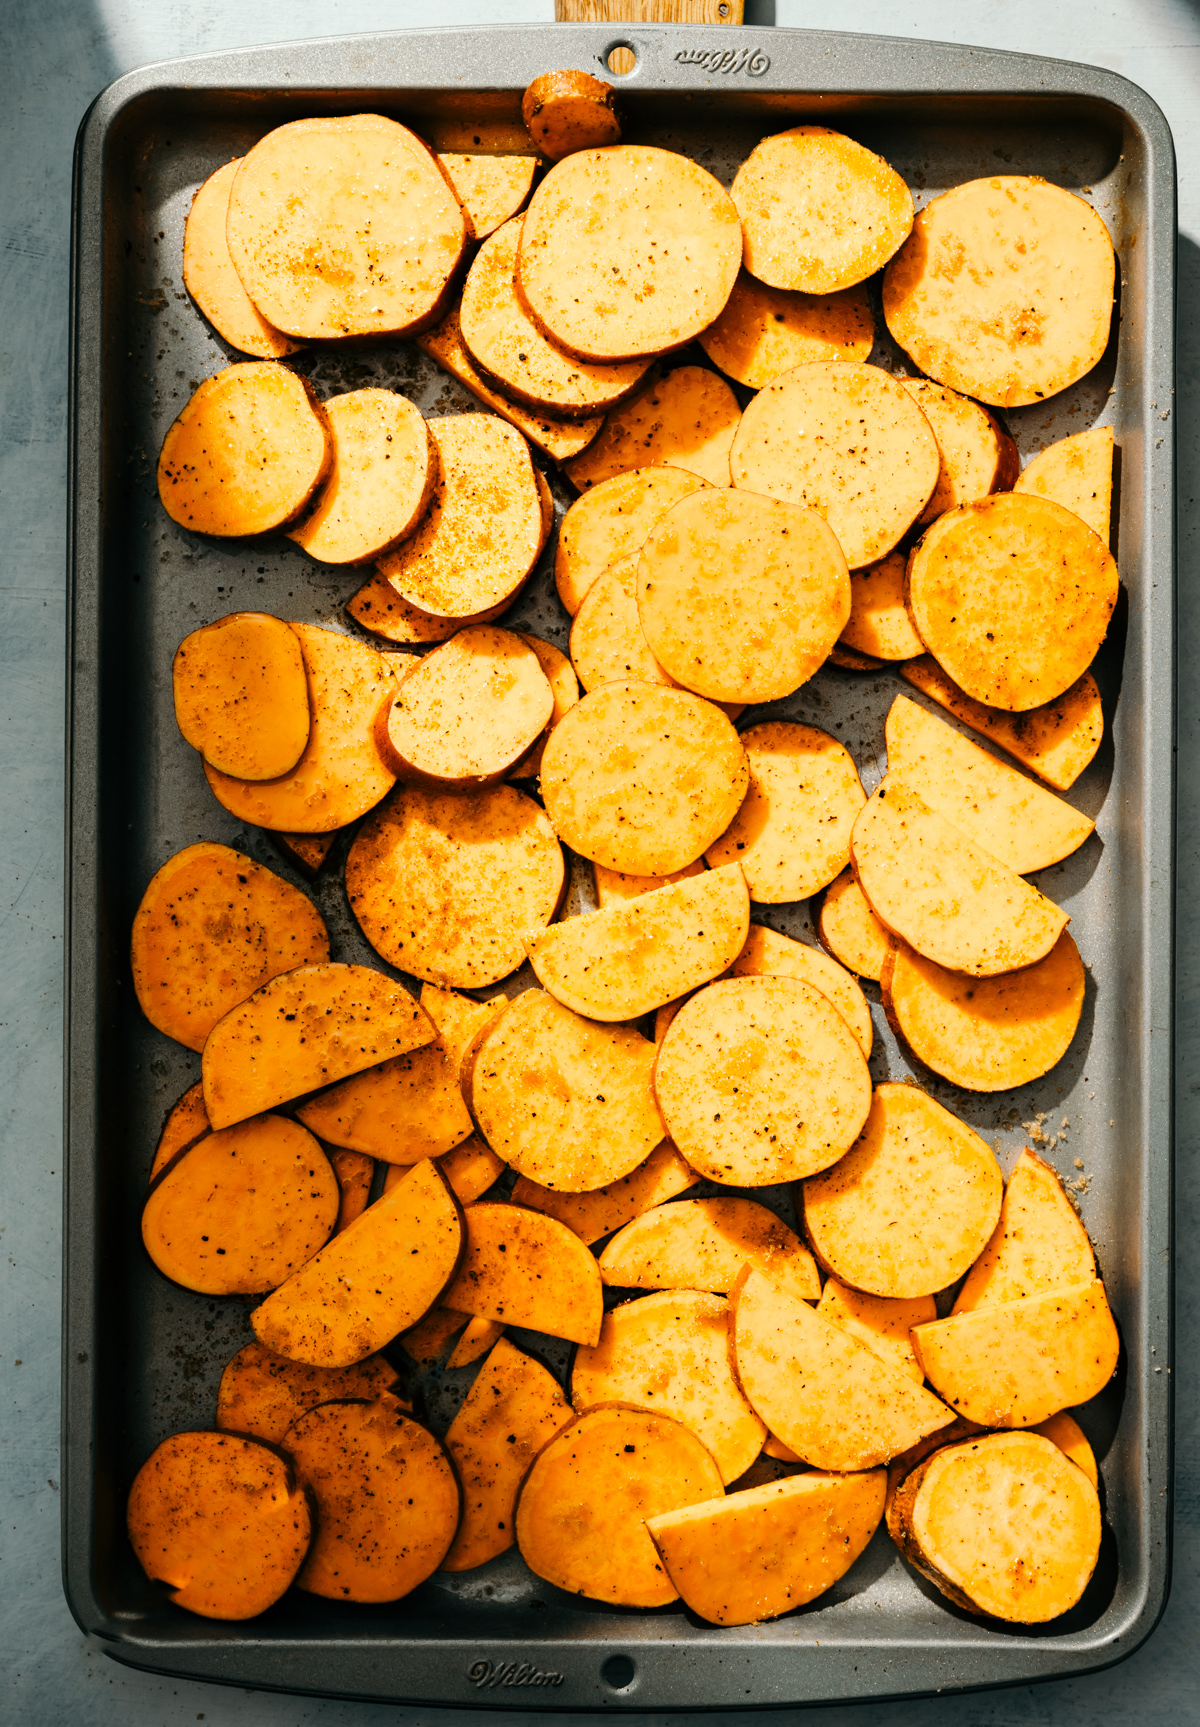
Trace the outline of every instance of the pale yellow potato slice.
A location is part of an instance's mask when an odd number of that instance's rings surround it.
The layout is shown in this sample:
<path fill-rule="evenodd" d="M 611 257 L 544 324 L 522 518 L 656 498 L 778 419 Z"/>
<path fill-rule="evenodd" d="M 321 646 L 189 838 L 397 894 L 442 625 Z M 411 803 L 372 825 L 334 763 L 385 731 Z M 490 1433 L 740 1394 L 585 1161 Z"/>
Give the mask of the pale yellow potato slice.
<path fill-rule="evenodd" d="M 1048 1290 L 1089 1285 L 1096 1276 L 1095 1258 L 1089 1237 L 1056 1172 L 1026 1146 L 1010 1176 L 996 1229 L 968 1276 L 952 1310 L 955 1315 L 1038 1294 Z"/>
<path fill-rule="evenodd" d="M 423 417 L 413 404 L 394 390 L 367 388 L 327 399 L 323 404 L 333 443 L 333 467 L 311 510 L 287 535 L 318 562 L 336 565 L 365 563 L 374 560 L 413 531 L 431 502 L 438 472 L 434 445 Z"/>
<path fill-rule="evenodd" d="M 579 681 L 568 657 L 552 644 L 530 634 L 519 632 L 520 638 L 534 653 L 551 687 L 553 706 L 545 733 L 509 773 L 509 779 L 535 777 L 539 774 L 545 738 L 564 715 L 580 698 Z"/>
<path fill-rule="evenodd" d="M 560 525 L 554 568 L 557 591 L 567 611 L 574 617 L 592 584 L 614 563 L 637 552 L 663 510 L 707 484 L 702 478 L 679 468 L 650 466 L 618 474 L 593 486 L 568 509 Z"/>
<path fill-rule="evenodd" d="M 1090 671 L 1052 702 L 1017 714 L 988 706 L 965 694 L 929 654 L 902 665 L 901 676 L 978 733 L 988 738 L 1058 791 L 1067 791 L 1095 756 L 1103 736 L 1104 722 L 1099 690 Z"/>
<path fill-rule="evenodd" d="M 472 152 L 440 151 L 437 158 L 464 210 L 470 239 L 482 241 L 517 214 L 529 196 L 538 164 L 537 156 L 530 155 L 497 155 Z"/>
<path fill-rule="evenodd" d="M 852 871 L 847 869 L 825 890 L 817 920 L 818 935 L 824 947 L 849 970 L 860 976 L 879 982 L 889 947 L 889 935 L 873 912 Z"/>
<path fill-rule="evenodd" d="M 903 552 L 895 551 L 878 563 L 851 573 L 851 614 L 837 645 L 838 649 L 887 662 L 910 659 L 925 653 L 924 644 L 914 629 L 904 602 L 904 589 L 907 558 Z M 856 669 L 876 669 L 865 666 Z"/>
<path fill-rule="evenodd" d="M 905 1301 L 950 1287 L 969 1268 L 990 1239 L 1000 1213 L 1003 1189 L 1001 1173 L 991 1148 L 972 1128 L 911 1084 L 885 1082 L 877 1087 L 862 1135 L 839 1163 L 805 1181 L 802 1194 L 804 1230 L 820 1262 L 840 1280 L 865 1293 Z"/>
<path fill-rule="evenodd" d="M 1068 916 L 1001 861 L 990 856 L 926 804 L 900 780 L 887 777 L 863 807 L 851 834 L 851 855 L 857 879 L 878 920 L 917 951 L 944 967 L 979 977 L 993 976 L 1036 963 L 1050 952 L 1068 922 Z"/>
<path fill-rule="evenodd" d="M 581 493 L 614 475 L 640 468 L 665 466 L 683 469 L 718 487 L 730 487 L 729 452 L 741 414 L 741 406 L 725 381 L 703 367 L 683 366 L 639 389 L 629 400 L 609 411 L 603 429 L 583 453 L 564 465 L 567 476 Z"/>
<path fill-rule="evenodd" d="M 749 729 L 741 737 L 749 772 L 749 789 L 731 823 L 704 855 L 713 869 L 733 861 L 741 862 L 753 901 L 775 904 L 808 898 L 830 884 L 846 866 L 850 857 L 851 835 L 866 799 L 852 756 L 836 738 L 816 728 L 788 721 L 769 721 Z"/>
<path fill-rule="evenodd" d="M 512 1202 L 548 1214 L 570 1227 L 589 1246 L 644 1212 L 695 1186 L 699 1178 L 669 1140 L 663 1140 L 637 1168 L 622 1178 L 599 1189 L 573 1194 L 551 1189 L 520 1175 L 512 1190 Z"/>
<path fill-rule="evenodd" d="M 709 1197 L 660 1205 L 627 1224 L 605 1247 L 599 1261 L 603 1281 L 612 1286 L 658 1290 L 701 1290 L 728 1295 L 744 1264 L 754 1265 L 779 1286 L 800 1299 L 817 1301 L 821 1294 L 819 1277 L 812 1256 L 794 1232 L 772 1211 L 754 1201 L 740 1198 Z"/>
<path fill-rule="evenodd" d="M 1090 1444 L 1076 1420 L 1068 1412 L 1060 1411 L 1043 1422 L 1034 1425 L 1025 1431 L 1039 1434 L 1050 1440 L 1067 1457 L 1080 1468 L 1093 1487 L 1099 1489 L 1099 1474 L 1094 1453 Z"/>
<path fill-rule="evenodd" d="M 697 340 L 715 366 L 740 383 L 757 390 L 798 365 L 827 360 L 867 361 L 875 340 L 874 322 L 865 286 L 858 285 L 834 294 L 817 295 L 770 287 L 742 269 L 723 312 Z"/>
<path fill-rule="evenodd" d="M 623 1402 L 671 1416 L 690 1429 L 707 1446 L 725 1483 L 735 1480 L 760 1453 L 766 1429 L 741 1392 L 732 1374 L 728 1340 L 728 1303 L 720 1296 L 692 1289 L 667 1290 L 630 1301 L 607 1312 L 597 1345 L 576 1350 L 569 1389 L 576 1410 Z"/>
<path fill-rule="evenodd" d="M 1069 510 L 1087 524 L 1107 546 L 1110 538 L 1114 435 L 1111 426 L 1102 426 L 1075 434 L 1050 445 L 1035 456 L 1012 486 L 1014 491 L 1048 498 Z"/>
<path fill-rule="evenodd" d="M 870 1076 L 863 1053 L 848 1025 L 826 997 L 796 978 L 744 976 L 711 984 L 681 1006 L 657 1048 L 654 1077 L 655 1094 L 669 1133 L 686 1159 L 701 1175 L 729 1185 L 762 1186 L 803 1177 L 836 1162 L 855 1141 L 870 1111 Z"/>
<path fill-rule="evenodd" d="M 764 1274 L 748 1266 L 730 1298 L 731 1349 L 737 1378 L 748 1400 L 776 1436 L 799 1457 L 819 1469 L 855 1471 L 874 1469 L 954 1419 L 954 1411 L 853 1335 L 819 1316 L 808 1304 L 778 1290 Z"/>
<path fill-rule="evenodd" d="M 276 330 L 255 308 L 234 268 L 226 238 L 226 221 L 231 187 L 241 160 L 237 157 L 213 172 L 195 193 L 185 224 L 183 254 L 183 284 L 205 317 L 232 347 L 257 359 L 283 358 L 304 345 Z"/>
<path fill-rule="evenodd" d="M 632 681 L 678 687 L 675 681 L 656 660 L 645 637 L 638 612 L 637 587 L 639 555 L 635 553 L 616 562 L 593 582 L 574 617 L 569 640 L 571 660 L 581 686 L 590 691 L 605 683 Z"/>
<path fill-rule="evenodd" d="M 458 1083 L 458 1069 L 439 1039 L 333 1086 L 297 1109 L 297 1117 L 325 1142 L 395 1164 L 409 1164 L 445 1153 L 471 1136 L 472 1123 Z"/>
<path fill-rule="evenodd" d="M 769 1433 L 764 1443 L 763 1456 L 770 1459 L 792 1465 L 802 1465 L 802 1461 L 791 1448 L 783 1444 L 775 1435 Z"/>
<path fill-rule="evenodd" d="M 630 900 L 663 887 L 703 874 L 705 869 L 704 860 L 697 860 L 681 870 L 662 876 L 641 876 L 608 869 L 599 864 L 593 865 L 597 903 L 600 909 Z"/>
<path fill-rule="evenodd" d="M 940 468 L 936 488 L 919 520 L 928 523 L 947 510 L 998 491 L 1011 490 L 1019 472 L 1020 458 L 1015 443 L 995 418 L 975 401 L 929 379 L 903 378 L 899 380 L 916 401 L 932 427 L 939 448 Z"/>
<path fill-rule="evenodd" d="M 482 1201 L 465 1209 L 466 1246 L 461 1265 L 444 1292 L 445 1305 L 460 1311 L 592 1346 L 599 1338 L 603 1313 L 603 1287 L 596 1262 L 578 1236 L 555 1219 L 515 1205 Z"/>
<path fill-rule="evenodd" d="M 869 1005 L 857 982 L 843 966 L 818 949 L 790 938 L 764 926 L 755 924 L 751 928 L 742 951 L 729 969 L 729 976 L 775 975 L 795 977 L 816 989 L 832 1003 L 851 1029 L 865 1056 L 869 1057 L 873 1042 L 873 1029 Z"/>
<path fill-rule="evenodd" d="M 879 1355 L 919 1384 L 924 1382 L 924 1374 L 913 1348 L 910 1334 L 913 1326 L 936 1319 L 936 1305 L 932 1294 L 903 1300 L 867 1295 L 842 1283 L 831 1275 L 825 1283 L 816 1311 L 824 1319 L 858 1338 Z"/>

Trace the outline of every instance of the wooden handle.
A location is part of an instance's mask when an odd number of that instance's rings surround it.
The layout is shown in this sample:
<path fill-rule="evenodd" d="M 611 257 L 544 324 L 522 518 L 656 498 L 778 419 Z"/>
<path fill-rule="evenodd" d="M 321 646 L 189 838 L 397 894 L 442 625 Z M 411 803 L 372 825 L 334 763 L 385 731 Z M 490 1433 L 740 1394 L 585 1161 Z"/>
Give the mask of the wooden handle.
<path fill-rule="evenodd" d="M 741 24 L 743 20 L 744 0 L 555 0 L 555 21 L 606 22 L 689 22 L 713 24 Z"/>

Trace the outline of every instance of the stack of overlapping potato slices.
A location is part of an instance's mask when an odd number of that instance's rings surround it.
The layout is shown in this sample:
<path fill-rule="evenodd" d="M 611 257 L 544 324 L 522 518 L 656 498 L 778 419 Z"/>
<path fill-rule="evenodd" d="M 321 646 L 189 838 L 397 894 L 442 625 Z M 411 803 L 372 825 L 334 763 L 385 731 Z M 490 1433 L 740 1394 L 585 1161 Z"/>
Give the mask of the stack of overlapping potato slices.
<path fill-rule="evenodd" d="M 132 931 L 138 1001 L 155 1028 L 200 1055 L 202 1078 L 172 1110 L 154 1158 L 142 1237 L 154 1264 L 178 1285 L 212 1296 L 257 1297 L 253 1338 L 224 1368 L 215 1429 L 166 1438 L 136 1476 L 128 1524 L 139 1559 L 202 1615 L 244 1619 L 269 1607 L 291 1584 L 337 1601 L 388 1601 L 514 1547 L 541 1580 L 606 1604 L 684 1604 L 706 1621 L 730 1626 L 776 1616 L 821 1596 L 854 1565 L 881 1522 L 906 1559 L 967 1612 L 1017 1622 L 1052 1620 L 1079 1602 L 1098 1559 L 1101 1513 L 1096 1463 L 1072 1409 L 1100 1393 L 1117 1367 L 1118 1338 L 1084 1225 L 1057 1174 L 1030 1149 L 1004 1182 L 992 1147 L 920 1083 L 995 1093 L 1047 1075 L 1072 1045 L 1084 1003 L 1085 968 L 1066 914 L 1027 879 L 1088 841 L 1094 825 L 1063 796 L 1094 757 L 1104 726 L 1091 670 L 1118 595 L 1108 542 L 1112 438 L 1098 427 L 1053 445 L 1022 469 L 997 410 L 1039 402 L 1069 388 L 1098 362 L 1109 339 L 1115 259 L 1103 221 L 1083 199 L 1030 176 L 977 179 L 934 198 L 916 216 L 908 187 L 860 143 L 821 126 L 797 126 L 758 143 L 730 189 L 685 155 L 622 141 L 611 89 L 579 74 L 549 74 L 526 93 L 524 128 L 493 123 L 444 134 L 433 148 L 404 125 L 377 115 L 302 120 L 278 128 L 200 187 L 186 229 L 184 276 L 199 309 L 249 356 L 201 384 L 164 441 L 158 484 L 177 523 L 205 535 L 286 533 L 311 560 L 371 570 L 337 629 L 239 611 L 197 628 L 179 646 L 172 673 L 179 726 L 220 806 L 281 846 L 292 875 L 342 869 L 345 895 L 378 964 L 344 963 L 310 894 L 243 852 L 201 840 L 167 860 L 148 884 Z M 291 358 L 307 344 L 412 337 L 487 409 L 425 419 L 409 398 L 373 387 L 321 399 Z M 896 670 L 884 776 L 868 797 L 845 744 L 777 705 L 826 667 Z M 500 622 L 553 537 L 556 508 L 543 468 L 579 494 L 556 527 L 553 570 L 560 645 Z M 877 985 L 915 1079 L 873 1084 L 871 1009 L 860 979 Z M 811 900 L 820 946 L 751 919 Z M 884 320 L 913 376 L 871 363 L 880 272 Z M 448 1424 L 419 1413 L 423 1373 L 460 1387 Z M 537 1335 L 577 1346 L 565 1380 L 538 1358 Z"/>

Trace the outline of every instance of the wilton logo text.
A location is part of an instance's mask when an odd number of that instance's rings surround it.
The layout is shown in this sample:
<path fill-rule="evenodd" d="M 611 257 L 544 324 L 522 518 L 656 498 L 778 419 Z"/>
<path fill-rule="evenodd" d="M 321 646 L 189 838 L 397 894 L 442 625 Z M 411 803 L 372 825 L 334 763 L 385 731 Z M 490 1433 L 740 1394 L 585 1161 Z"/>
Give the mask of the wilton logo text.
<path fill-rule="evenodd" d="M 495 1664 L 486 1660 L 476 1660 L 467 1670 L 467 1677 L 479 1688 L 489 1689 L 498 1686 L 559 1686 L 563 1681 L 564 1675 L 555 1671 L 541 1671 L 528 1662 Z"/>
<path fill-rule="evenodd" d="M 702 66 L 706 71 L 727 74 L 745 73 L 753 77 L 761 77 L 768 71 L 771 63 L 769 57 L 757 49 L 738 48 L 734 49 L 687 49 L 678 51 L 674 58 L 677 63 Z"/>

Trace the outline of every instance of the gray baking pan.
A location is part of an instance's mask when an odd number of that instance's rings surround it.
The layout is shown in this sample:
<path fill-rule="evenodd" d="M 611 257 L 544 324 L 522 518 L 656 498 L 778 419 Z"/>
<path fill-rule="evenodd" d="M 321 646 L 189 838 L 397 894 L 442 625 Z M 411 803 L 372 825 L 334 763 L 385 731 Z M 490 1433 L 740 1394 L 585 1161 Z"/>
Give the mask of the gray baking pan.
<path fill-rule="evenodd" d="M 75 190 L 69 775 L 67 1134 L 63 1541 L 67 1598 L 95 1647 L 138 1667 L 249 1686 L 526 1710 L 729 1708 L 922 1693 L 1060 1677 L 1120 1660 L 1150 1633 L 1165 1601 L 1169 1572 L 1173 697 L 1173 156 L 1166 121 L 1142 90 L 1101 69 L 937 44 L 802 31 L 582 25 L 406 32 L 247 50 L 146 68 L 119 80 L 96 101 L 79 134 Z M 555 66 L 599 69 L 618 40 L 637 54 L 622 84 L 629 137 L 685 149 L 727 181 L 757 137 L 804 120 L 833 123 L 884 153 L 921 200 L 978 175 L 1037 172 L 1092 199 L 1110 226 L 1121 261 L 1119 315 L 1102 364 L 1063 396 L 1008 416 L 1023 455 L 1089 424 L 1112 423 L 1119 452 L 1121 602 L 1098 666 L 1108 721 L 1103 749 L 1069 796 L 1099 823 L 1093 838 L 1040 884 L 1069 910 L 1089 975 L 1084 1019 L 1072 1050 L 1052 1074 L 1019 1092 L 973 1097 L 914 1070 L 889 1036 L 875 991 L 875 1079 L 912 1075 L 987 1136 L 1007 1170 L 1028 1139 L 1074 1184 L 1124 1338 L 1118 1377 L 1080 1417 L 1101 1461 L 1106 1530 L 1099 1572 L 1076 1610 L 1046 1627 L 1004 1627 L 962 1614 L 902 1563 L 883 1530 L 845 1580 L 810 1606 L 769 1625 L 717 1631 L 680 1609 L 629 1613 L 558 1593 L 508 1554 L 476 1572 L 435 1578 L 394 1607 L 339 1606 L 296 1592 L 245 1626 L 204 1621 L 176 1609 L 142 1576 L 123 1533 L 123 1504 L 134 1471 L 167 1432 L 211 1425 L 220 1367 L 249 1336 L 248 1303 L 205 1300 L 164 1282 L 142 1252 L 137 1224 L 147 1171 L 166 1110 L 198 1075 L 198 1059 L 149 1028 L 135 1007 L 127 954 L 131 917 L 151 873 L 178 848 L 201 838 L 231 842 L 288 874 L 266 835 L 242 827 L 216 805 L 172 718 L 169 664 L 181 637 L 202 622 L 247 606 L 354 631 L 342 610 L 356 579 L 309 562 L 291 543 L 206 543 L 169 523 L 155 499 L 154 466 L 163 433 L 198 381 L 232 359 L 186 297 L 180 277 L 182 223 L 195 186 L 277 123 L 304 115 L 378 109 L 427 130 L 442 116 L 516 118 L 524 84 Z M 825 727 L 849 744 L 869 789 L 881 774 L 882 721 L 899 679 L 826 669 L 776 711 Z M 323 396 L 370 381 L 398 387 L 432 415 L 475 405 L 409 344 L 391 343 L 295 357 Z M 368 958 L 333 868 L 311 889 L 331 925 L 335 958 Z M 562 643 L 566 624 L 544 566 L 512 617 Z M 473 1374 L 431 1374 L 420 1387 L 433 1427 L 442 1430 Z M 811 931 L 807 905 L 761 913 L 795 935 Z M 901 363 L 884 341 L 876 362 Z"/>

